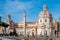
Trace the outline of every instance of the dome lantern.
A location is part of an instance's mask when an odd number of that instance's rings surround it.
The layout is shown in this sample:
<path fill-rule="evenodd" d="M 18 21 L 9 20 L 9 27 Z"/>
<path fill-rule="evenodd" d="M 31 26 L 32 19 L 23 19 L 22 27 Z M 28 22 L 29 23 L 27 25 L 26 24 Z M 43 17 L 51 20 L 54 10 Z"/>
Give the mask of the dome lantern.
<path fill-rule="evenodd" d="M 43 9 L 43 10 L 47 10 L 48 9 L 46 4 L 44 4 Z"/>

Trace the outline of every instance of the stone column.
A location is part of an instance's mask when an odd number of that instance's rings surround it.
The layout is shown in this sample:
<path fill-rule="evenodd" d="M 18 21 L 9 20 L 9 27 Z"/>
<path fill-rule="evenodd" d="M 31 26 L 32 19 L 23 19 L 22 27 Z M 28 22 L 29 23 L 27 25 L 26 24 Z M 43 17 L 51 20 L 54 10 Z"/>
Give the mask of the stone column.
<path fill-rule="evenodd" d="M 26 37 L 26 12 L 24 10 L 24 15 L 23 20 L 24 26 L 23 31 L 24 29 L 24 37 Z"/>

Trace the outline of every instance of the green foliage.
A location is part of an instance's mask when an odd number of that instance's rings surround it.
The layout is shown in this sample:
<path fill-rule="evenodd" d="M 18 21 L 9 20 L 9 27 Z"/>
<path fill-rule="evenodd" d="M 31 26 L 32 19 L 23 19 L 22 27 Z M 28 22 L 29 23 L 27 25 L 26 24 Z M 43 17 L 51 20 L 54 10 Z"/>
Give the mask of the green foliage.
<path fill-rule="evenodd" d="M 4 34 L 4 30 L 5 32 L 6 34 L 6 29 L 9 25 L 5 23 L 0 21 L 0 26 L 4 27 L 5 30 L 4 29 L 3 34 Z"/>
<path fill-rule="evenodd" d="M 4 23 L 5 22 L 0 22 L 0 26 L 2 26 Z"/>
<path fill-rule="evenodd" d="M 0 22 L 0 26 L 4 27 L 8 27 L 9 25 L 3 22 Z"/>

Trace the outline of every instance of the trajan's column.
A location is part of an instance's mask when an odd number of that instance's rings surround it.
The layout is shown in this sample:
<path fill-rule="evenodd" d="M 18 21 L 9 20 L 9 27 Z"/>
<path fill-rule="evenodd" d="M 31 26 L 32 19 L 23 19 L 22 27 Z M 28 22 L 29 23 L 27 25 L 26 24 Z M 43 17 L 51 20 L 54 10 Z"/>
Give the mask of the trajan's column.
<path fill-rule="evenodd" d="M 23 29 L 24 37 L 26 37 L 26 12 L 24 11 L 23 21 L 24 25 L 23 27 L 25 27 Z"/>

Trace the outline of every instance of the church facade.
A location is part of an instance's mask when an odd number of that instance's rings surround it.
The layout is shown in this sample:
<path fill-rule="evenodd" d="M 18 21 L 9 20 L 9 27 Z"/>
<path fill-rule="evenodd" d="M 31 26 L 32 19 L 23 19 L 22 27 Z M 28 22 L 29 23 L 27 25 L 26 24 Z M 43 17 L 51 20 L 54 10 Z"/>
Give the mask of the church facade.
<path fill-rule="evenodd" d="M 28 35 L 32 36 L 33 35 L 39 35 L 37 36 L 42 35 L 50 36 L 53 35 L 55 30 L 54 31 L 53 23 L 53 19 L 52 15 L 48 10 L 47 5 L 44 5 L 43 7 L 43 11 L 41 11 L 39 15 L 39 19 L 37 21 L 33 22 L 27 22 L 26 19 L 26 12 L 24 10 L 23 21 L 23 22 L 14 23 L 11 19 L 11 18 L 10 14 L 8 14 L 6 19 L 5 22 L 5 23 L 9 24 L 9 27 L 6 29 L 7 33 L 11 33 L 9 32 L 13 31 L 14 27 L 15 29 L 17 34 L 20 35 L 24 35 L 24 36 Z"/>
<path fill-rule="evenodd" d="M 43 7 L 43 11 L 40 12 L 38 23 L 38 30 L 37 28 L 38 35 L 45 35 L 50 36 L 53 32 L 52 33 L 53 29 L 52 30 L 53 26 L 52 23 L 53 19 L 52 15 L 48 10 L 47 5 L 44 5 Z M 40 31 L 39 32 L 39 30 L 40 30 Z"/>

